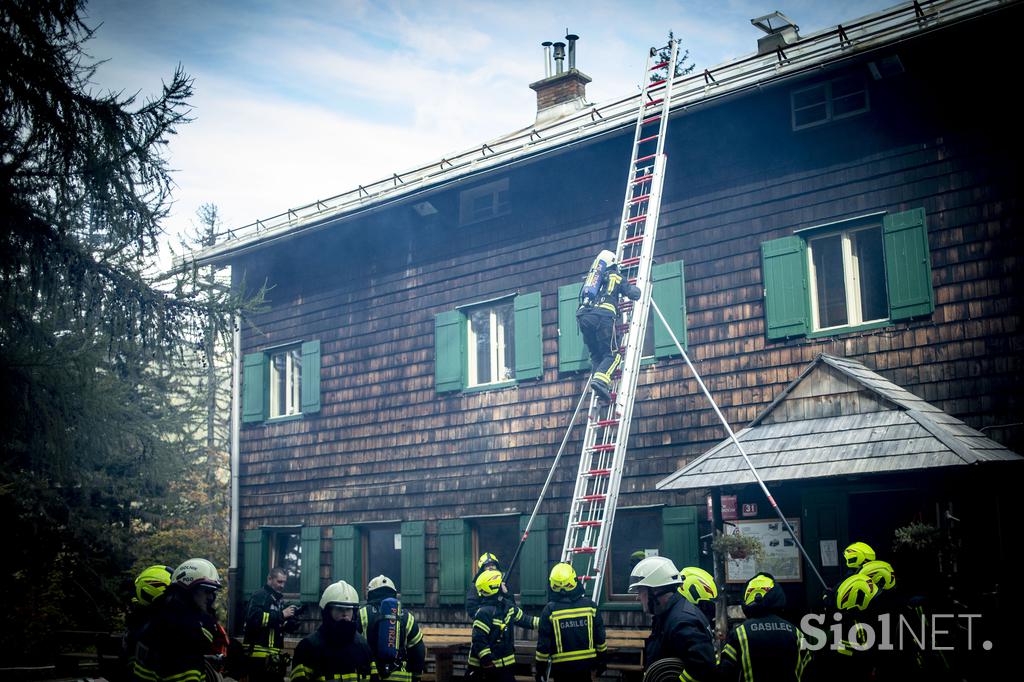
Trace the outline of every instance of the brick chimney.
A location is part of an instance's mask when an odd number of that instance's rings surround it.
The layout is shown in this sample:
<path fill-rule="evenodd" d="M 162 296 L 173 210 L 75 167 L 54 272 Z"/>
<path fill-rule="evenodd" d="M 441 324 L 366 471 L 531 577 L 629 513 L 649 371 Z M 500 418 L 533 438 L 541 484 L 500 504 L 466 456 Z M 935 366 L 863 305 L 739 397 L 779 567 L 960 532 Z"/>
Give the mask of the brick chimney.
<path fill-rule="evenodd" d="M 563 69 L 563 63 L 565 56 L 565 43 L 543 43 L 545 55 L 545 78 L 529 85 L 537 94 L 537 109 L 536 124 L 545 124 L 562 117 L 570 115 L 591 105 L 585 101 L 585 87 L 592 79 L 575 68 L 575 44 L 579 37 L 569 33 L 566 37 L 569 49 L 568 53 L 569 69 Z M 555 66 L 553 76 L 548 51 L 553 45 Z"/>

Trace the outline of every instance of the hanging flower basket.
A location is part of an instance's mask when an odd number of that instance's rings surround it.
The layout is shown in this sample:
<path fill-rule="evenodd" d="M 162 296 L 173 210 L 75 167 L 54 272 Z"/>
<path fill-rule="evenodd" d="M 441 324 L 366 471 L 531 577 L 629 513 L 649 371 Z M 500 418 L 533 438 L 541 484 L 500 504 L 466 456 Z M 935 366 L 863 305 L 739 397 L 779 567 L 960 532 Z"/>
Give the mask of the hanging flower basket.
<path fill-rule="evenodd" d="M 765 557 L 765 551 L 762 543 L 755 537 L 736 534 L 729 534 L 717 533 L 711 547 L 715 553 L 732 559 L 739 560 L 751 558 L 761 562 Z"/>

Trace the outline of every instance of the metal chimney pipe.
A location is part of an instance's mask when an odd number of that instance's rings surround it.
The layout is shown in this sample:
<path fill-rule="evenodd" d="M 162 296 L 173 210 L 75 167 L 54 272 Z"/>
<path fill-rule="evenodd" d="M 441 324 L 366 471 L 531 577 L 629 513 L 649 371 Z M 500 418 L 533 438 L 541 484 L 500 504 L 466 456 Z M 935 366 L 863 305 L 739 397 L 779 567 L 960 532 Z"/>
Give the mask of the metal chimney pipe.
<path fill-rule="evenodd" d="M 579 38 L 579 36 L 574 34 L 569 34 L 568 31 L 565 37 L 568 42 L 568 68 L 571 70 L 576 68 L 576 42 Z"/>
<path fill-rule="evenodd" d="M 565 49 L 565 43 L 561 42 L 556 42 L 553 44 L 554 50 L 554 59 L 556 66 L 556 75 L 563 73 L 564 69 Z"/>
<path fill-rule="evenodd" d="M 552 41 L 544 41 L 542 44 L 544 55 L 544 70 L 545 78 L 549 78 L 552 74 L 551 55 L 551 46 L 553 45 Z"/>

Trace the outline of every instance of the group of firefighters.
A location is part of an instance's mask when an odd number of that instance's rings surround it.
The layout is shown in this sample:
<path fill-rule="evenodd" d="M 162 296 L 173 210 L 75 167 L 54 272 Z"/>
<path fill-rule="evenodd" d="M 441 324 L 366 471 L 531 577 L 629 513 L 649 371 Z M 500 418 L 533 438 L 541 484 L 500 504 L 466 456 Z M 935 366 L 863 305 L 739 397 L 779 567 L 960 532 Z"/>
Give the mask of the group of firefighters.
<path fill-rule="evenodd" d="M 645 681 L 658 682 L 849 680 L 912 679 L 904 668 L 897 677 L 852 641 L 812 652 L 799 628 L 781 617 L 786 604 L 782 588 L 770 574 L 760 573 L 747 582 L 743 595 L 744 620 L 725 635 L 716 655 L 714 617 L 718 589 L 712 575 L 697 566 L 678 569 L 668 557 L 649 556 L 638 559 L 631 571 L 628 591 L 636 594 L 644 613 L 652 617 L 651 633 L 643 647 Z M 234 644 L 234 675 L 256 682 L 341 680 L 345 681 L 418 682 L 425 667 L 425 645 L 415 617 L 400 604 L 398 588 L 388 576 L 376 576 L 368 584 L 364 602 L 351 584 L 339 580 L 322 591 L 320 626 L 296 645 L 293 658 L 285 652 L 284 635 L 299 630 L 301 605 L 284 601 L 286 572 L 276 567 L 247 602 L 242 645 Z M 466 605 L 473 622 L 466 674 L 483 682 L 515 682 L 515 626 L 536 631 L 535 681 L 588 682 L 605 671 L 607 649 L 605 627 L 598 606 L 584 594 L 584 584 L 570 564 L 557 563 L 549 573 L 550 600 L 539 616 L 528 616 L 514 601 L 496 556 L 485 552 L 477 562 L 478 570 Z M 230 641 L 211 609 L 221 584 L 216 568 L 206 559 L 190 559 L 177 568 L 150 566 L 138 576 L 124 647 L 126 678 L 142 682 L 199 682 L 211 676 L 210 660 L 227 655 Z M 867 610 L 877 595 L 895 587 L 894 571 L 863 542 L 855 542 L 843 552 L 849 574 L 834 593 L 835 613 L 857 615 Z"/>

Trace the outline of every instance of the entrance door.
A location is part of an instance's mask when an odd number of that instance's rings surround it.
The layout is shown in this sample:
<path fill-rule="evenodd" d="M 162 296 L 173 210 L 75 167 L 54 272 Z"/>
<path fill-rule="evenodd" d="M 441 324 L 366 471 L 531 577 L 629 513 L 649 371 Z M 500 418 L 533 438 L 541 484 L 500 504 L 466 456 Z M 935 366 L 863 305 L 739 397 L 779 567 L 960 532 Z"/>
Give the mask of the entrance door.
<path fill-rule="evenodd" d="M 843 549 L 848 545 L 848 495 L 844 489 L 818 489 L 810 492 L 804 492 L 802 496 L 804 545 L 808 554 L 832 589 L 839 584 L 845 572 L 845 567 L 842 555 Z M 814 612 L 822 602 L 823 588 L 810 567 L 805 566 L 804 570 L 808 609 Z M 830 562 L 836 565 L 823 566 L 822 555 L 822 547 L 829 548 Z"/>

